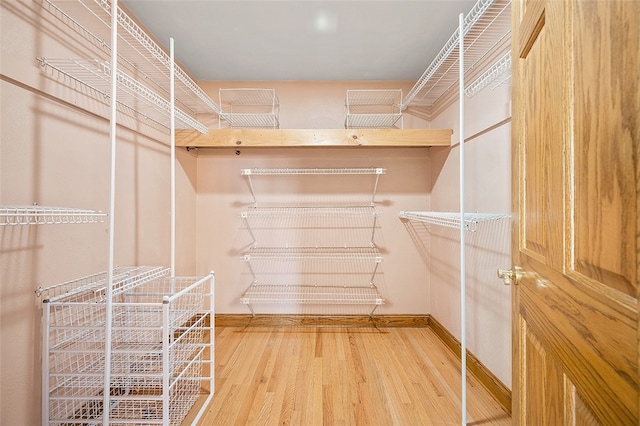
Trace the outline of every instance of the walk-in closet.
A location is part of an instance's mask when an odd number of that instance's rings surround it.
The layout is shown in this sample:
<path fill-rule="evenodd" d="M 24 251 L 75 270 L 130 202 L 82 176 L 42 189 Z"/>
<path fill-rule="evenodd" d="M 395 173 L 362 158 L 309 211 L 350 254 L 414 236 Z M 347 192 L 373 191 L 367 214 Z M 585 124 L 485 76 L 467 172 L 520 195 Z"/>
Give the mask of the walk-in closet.
<path fill-rule="evenodd" d="M 550 184 L 533 164 L 547 161 L 545 151 L 579 156 L 578 145 L 541 150 L 528 131 L 554 102 L 525 95 L 543 71 L 545 37 L 568 37 L 596 7 L 588 2 L 512 2 L 508 0 L 348 2 L 280 1 L 5 0 L 0 3 L 1 52 L 0 203 L 0 425 L 332 425 L 511 424 L 514 420 L 571 418 L 574 423 L 637 419 L 638 398 L 598 405 L 583 390 L 579 368 L 544 367 L 547 353 L 562 358 L 564 344 L 546 337 L 532 306 L 554 286 L 532 271 L 545 262 L 540 247 L 561 241 L 535 226 L 542 219 L 570 230 L 579 220 L 572 203 L 581 201 L 581 179 L 568 179 L 563 220 L 536 213 L 563 203 L 528 195 Z M 631 335 L 637 306 L 637 276 L 627 267 L 623 285 L 604 292 Z M 617 196 L 638 188 L 638 165 L 617 157 L 637 186 L 617 182 L 607 212 L 620 212 L 629 233 L 640 228 L 640 214 Z M 621 378 L 612 389 L 637 389 L 637 347 L 623 345 L 619 362 L 595 350 Z M 566 384 L 560 398 L 571 410 L 551 404 L 547 418 L 535 412 L 538 385 L 551 376 Z M 639 159 L 637 118 L 621 122 L 622 151 Z M 565 265 L 560 275 L 590 259 L 576 238 L 565 237 Z M 617 263 L 603 259 L 600 269 L 579 269 L 607 285 Z M 640 21 L 637 7 L 618 1 L 620 6 L 627 23 Z M 580 122 L 578 109 L 558 132 Z M 581 161 L 563 162 L 567 177 Z M 566 60 L 563 75 L 580 72 Z M 576 94 L 560 83 L 565 101 Z M 532 258 L 523 270 L 513 259 Z M 618 64 L 627 73 L 635 59 Z M 625 258 L 639 245 L 627 242 Z M 580 44 L 564 43 L 563 55 Z M 616 315 L 602 308 L 611 324 Z"/>

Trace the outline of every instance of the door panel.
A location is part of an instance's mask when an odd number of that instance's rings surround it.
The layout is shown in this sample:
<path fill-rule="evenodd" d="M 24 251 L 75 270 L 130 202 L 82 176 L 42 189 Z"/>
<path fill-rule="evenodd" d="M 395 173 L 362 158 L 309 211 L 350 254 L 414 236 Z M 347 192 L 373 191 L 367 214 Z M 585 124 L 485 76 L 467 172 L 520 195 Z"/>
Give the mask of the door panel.
<path fill-rule="evenodd" d="M 573 424 L 637 425 L 639 418 L 638 363 L 638 285 L 640 253 L 640 118 L 640 88 L 638 84 L 640 69 L 640 1 L 551 0 L 547 1 L 519 0 L 512 5 L 513 17 L 513 136 L 513 197 L 514 203 L 513 262 L 522 268 L 522 276 L 513 292 L 514 356 L 513 413 L 516 424 L 546 425 Z"/>
<path fill-rule="evenodd" d="M 576 241 L 574 258 L 570 260 L 569 268 L 581 275 L 578 279 L 589 279 L 603 284 L 635 299 L 637 295 L 635 278 L 637 265 L 634 215 L 626 213 L 632 206 L 624 206 L 635 199 L 634 166 L 628 159 L 633 157 L 631 135 L 627 123 L 637 119 L 639 112 L 633 98 L 625 92 L 633 89 L 631 79 L 638 79 L 638 69 L 625 71 L 626 54 L 617 51 L 617 44 L 624 41 L 627 28 L 623 25 L 625 9 L 620 2 L 577 2 L 573 10 L 573 21 L 585 23 L 574 27 L 571 41 L 575 47 L 571 58 L 574 89 L 571 93 L 575 107 L 574 140 L 573 149 L 576 172 L 574 187 L 575 208 L 573 218 L 575 224 L 570 235 Z M 594 204 L 600 204 L 599 208 L 593 208 Z M 609 238 L 614 234 L 621 238 Z M 599 173 L 588 173 L 595 169 Z M 607 110 L 606 116 L 600 113 Z"/>

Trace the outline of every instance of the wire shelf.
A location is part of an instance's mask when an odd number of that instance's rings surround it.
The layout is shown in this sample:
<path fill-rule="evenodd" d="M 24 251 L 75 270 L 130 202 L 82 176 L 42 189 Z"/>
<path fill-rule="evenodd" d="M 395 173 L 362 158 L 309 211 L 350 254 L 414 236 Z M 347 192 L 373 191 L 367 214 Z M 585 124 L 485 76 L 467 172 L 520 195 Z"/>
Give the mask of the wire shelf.
<path fill-rule="evenodd" d="M 279 304 L 283 303 L 308 304 L 323 304 L 346 305 L 360 304 L 365 305 L 382 305 L 385 301 L 375 286 L 363 287 L 319 286 L 299 286 L 293 285 L 289 286 L 273 285 L 257 285 L 249 288 L 240 299 L 241 303 L 249 305 L 252 304 Z"/>
<path fill-rule="evenodd" d="M 511 52 L 509 51 L 503 56 L 492 66 L 465 89 L 465 95 L 472 97 L 486 87 L 491 86 L 494 88 L 506 83 L 510 81 L 511 75 Z"/>
<path fill-rule="evenodd" d="M 511 34 L 511 25 L 510 0 L 479 0 L 464 20 L 464 46 L 465 70 L 476 69 L 488 55 L 501 45 L 507 43 Z M 458 82 L 459 55 L 458 51 L 459 35 L 457 29 L 407 95 L 402 105 L 402 111 L 409 106 L 432 106 L 446 93 L 457 86 Z"/>
<path fill-rule="evenodd" d="M 221 115 L 222 119 L 226 120 L 231 127 L 236 128 L 272 128 L 276 129 L 279 128 L 279 121 L 277 116 L 269 113 L 265 114 L 225 113 Z"/>
<path fill-rule="evenodd" d="M 360 247 L 354 248 L 333 248 L 329 247 L 315 248 L 305 248 L 301 247 L 291 248 L 255 248 L 243 256 L 243 260 L 248 262 L 253 261 L 299 262 L 308 261 L 335 262 L 347 262 L 378 263 L 382 262 L 382 257 L 377 249 L 373 248 Z"/>
<path fill-rule="evenodd" d="M 7 225 L 32 225 L 55 224 L 74 224 L 97 223 L 103 223 L 107 214 L 100 211 L 83 209 L 39 206 L 0 206 L 0 226 Z"/>
<path fill-rule="evenodd" d="M 231 127 L 240 128 L 279 128 L 279 101 L 274 89 L 248 88 L 235 88 L 233 89 L 219 89 L 219 101 L 221 110 L 220 115 L 220 125 L 224 119 Z"/>
<path fill-rule="evenodd" d="M 345 120 L 345 129 L 374 129 L 397 128 L 396 125 L 402 118 L 402 113 L 388 114 L 368 114 L 364 113 L 360 114 L 348 114 Z"/>
<path fill-rule="evenodd" d="M 241 169 L 241 175 L 378 175 L 387 173 L 385 168 L 375 168 L 370 168 L 267 168 Z"/>
<path fill-rule="evenodd" d="M 432 224 L 450 228 L 455 228 L 460 229 L 461 225 L 461 217 L 460 213 L 450 212 L 435 212 L 413 211 L 402 211 L 398 214 L 400 218 Z M 491 214 L 469 213 L 464 213 L 464 229 L 471 232 L 477 232 L 479 222 L 506 219 L 511 217 L 507 214 Z"/>
<path fill-rule="evenodd" d="M 87 300 L 87 296 L 93 302 L 98 302 L 102 301 L 108 277 L 108 272 L 102 272 L 56 284 L 45 287 L 39 287 L 36 291 L 37 296 L 49 302 L 65 301 L 70 302 Z M 157 266 L 128 266 L 126 267 L 116 267 L 112 273 L 114 290 L 115 292 L 122 288 L 132 289 L 134 283 L 140 284 L 146 281 L 169 275 L 169 269 Z"/>
<path fill-rule="evenodd" d="M 361 206 L 363 207 L 257 207 L 240 213 L 241 218 L 275 218 L 298 217 L 307 217 L 311 216 L 316 217 L 375 217 L 379 215 L 379 210 L 374 207 Z"/>
<path fill-rule="evenodd" d="M 347 90 L 347 94 L 345 104 L 347 111 L 345 122 L 345 128 L 349 129 L 356 128 L 396 128 L 396 125 L 402 118 L 401 106 L 402 102 L 402 90 Z"/>
<path fill-rule="evenodd" d="M 161 125 L 166 128 L 170 128 L 170 102 L 123 71 L 118 70 L 117 75 L 118 89 L 117 101 L 121 111 L 134 111 L 146 120 L 150 120 Z M 56 59 L 38 58 L 42 68 L 50 73 L 69 78 L 76 82 L 81 84 L 100 95 L 99 99 L 108 106 L 110 97 L 111 71 L 108 63 L 95 60 L 63 59 Z M 208 128 L 180 109 L 175 108 L 176 128 L 195 129 L 202 133 L 208 133 Z"/>
<path fill-rule="evenodd" d="M 163 98 L 168 99 L 170 91 L 170 67 L 174 66 L 176 79 L 175 83 L 176 103 L 190 114 L 219 113 L 220 108 L 193 80 L 179 65 L 172 64 L 169 55 L 130 17 L 119 7 L 117 13 L 119 43 L 118 48 L 119 65 L 126 69 L 128 74 L 137 76 L 154 91 L 160 94 Z M 46 0 L 42 6 L 102 51 L 103 55 L 97 59 L 107 61 L 110 56 L 109 36 L 111 19 L 111 2 L 106 0 Z"/>

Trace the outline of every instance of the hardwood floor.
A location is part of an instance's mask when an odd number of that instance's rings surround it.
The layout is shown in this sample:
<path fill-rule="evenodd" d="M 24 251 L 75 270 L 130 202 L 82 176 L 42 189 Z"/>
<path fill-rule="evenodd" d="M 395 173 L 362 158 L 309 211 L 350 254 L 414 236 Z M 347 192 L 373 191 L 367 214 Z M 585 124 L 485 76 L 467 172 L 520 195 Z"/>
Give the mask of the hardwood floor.
<path fill-rule="evenodd" d="M 216 327 L 216 394 L 199 425 L 460 425 L 460 363 L 430 328 L 320 327 L 307 326 L 289 327 Z M 473 377 L 468 377 L 468 423 L 475 425 L 510 425 L 512 419 Z"/>

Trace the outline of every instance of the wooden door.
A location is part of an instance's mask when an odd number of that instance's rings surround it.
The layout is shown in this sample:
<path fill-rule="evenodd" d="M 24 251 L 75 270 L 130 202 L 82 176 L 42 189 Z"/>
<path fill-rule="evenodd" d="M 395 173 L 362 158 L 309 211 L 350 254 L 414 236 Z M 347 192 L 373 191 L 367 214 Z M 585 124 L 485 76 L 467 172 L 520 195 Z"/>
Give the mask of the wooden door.
<path fill-rule="evenodd" d="M 513 285 L 513 408 L 514 424 L 541 425 L 637 425 L 639 421 L 639 335 L 638 300 L 640 268 L 640 0 L 513 0 L 513 197 L 514 203 L 513 264 L 521 268 L 517 285 Z"/>

